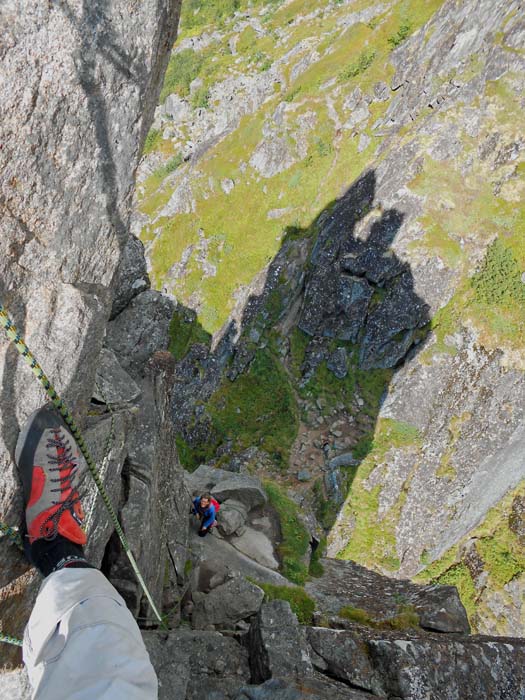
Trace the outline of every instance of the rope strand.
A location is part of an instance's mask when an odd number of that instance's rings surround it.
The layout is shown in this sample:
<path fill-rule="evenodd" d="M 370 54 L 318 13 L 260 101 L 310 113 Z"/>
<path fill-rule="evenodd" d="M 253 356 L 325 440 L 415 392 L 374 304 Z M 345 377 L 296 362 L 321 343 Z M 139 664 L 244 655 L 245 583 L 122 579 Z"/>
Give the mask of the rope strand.
<path fill-rule="evenodd" d="M 0 303 L 0 324 L 4 329 L 8 338 L 13 344 L 44 389 L 51 402 L 59 412 L 68 426 L 76 442 L 86 461 L 89 470 L 108 512 L 124 550 L 129 560 L 138 581 L 158 621 L 164 626 L 163 618 L 158 610 L 146 585 L 120 524 L 116 513 L 106 490 L 101 480 L 99 472 L 81 433 L 64 401 L 59 396 L 38 362 L 29 349 L 24 340 L 10 319 L 4 306 Z M 3 526 L 2 531 L 8 534 L 7 530 L 13 530 L 7 526 Z M 9 635 L 2 635 L 1 641 L 8 641 L 4 638 Z M 19 640 L 12 642 L 18 644 Z"/>

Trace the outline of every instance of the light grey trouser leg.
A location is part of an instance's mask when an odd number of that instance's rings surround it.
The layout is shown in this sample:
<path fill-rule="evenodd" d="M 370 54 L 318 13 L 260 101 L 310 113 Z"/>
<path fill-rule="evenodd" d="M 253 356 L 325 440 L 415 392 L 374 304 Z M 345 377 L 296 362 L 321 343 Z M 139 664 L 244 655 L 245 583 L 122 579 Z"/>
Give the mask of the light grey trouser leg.
<path fill-rule="evenodd" d="M 33 690 L 33 700 L 157 700 L 158 692 L 157 679 L 136 622 L 119 594 L 100 571 L 87 568 L 66 568 L 48 576 L 43 582 L 24 635 L 23 655 Z"/>

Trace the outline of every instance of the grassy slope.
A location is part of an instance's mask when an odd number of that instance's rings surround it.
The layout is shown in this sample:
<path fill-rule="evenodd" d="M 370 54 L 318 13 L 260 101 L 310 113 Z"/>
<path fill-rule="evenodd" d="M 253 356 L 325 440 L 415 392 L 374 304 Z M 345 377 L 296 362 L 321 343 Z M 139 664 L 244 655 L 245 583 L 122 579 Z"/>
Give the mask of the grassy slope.
<path fill-rule="evenodd" d="M 178 216 L 174 219 L 156 218 L 171 195 L 173 184 L 157 170 L 146 180 L 138 208 L 155 222 L 145 227 L 142 236 L 145 242 L 155 239 L 150 252 L 153 283 L 159 287 L 164 283 L 167 272 L 189 246 L 198 242 L 199 228 L 212 241 L 211 262 L 217 265 L 217 276 L 204 278 L 201 267 L 193 255 L 185 276 L 172 289 L 182 303 L 189 303 L 192 294 L 197 293 L 202 302 L 198 317 L 205 330 L 214 333 L 226 321 L 233 306 L 233 296 L 239 286 L 248 284 L 279 251 L 285 227 L 291 225 L 305 227 L 371 163 L 382 138 L 371 132 L 371 126 L 387 107 L 387 103 L 374 103 L 366 132 L 373 136 L 370 144 L 361 154 L 352 130 L 342 130 L 336 135 L 335 123 L 330 119 L 321 86 L 335 77 L 338 85 L 344 87 L 333 105 L 341 116 L 343 99 L 355 86 L 367 91 L 379 80 L 387 81 L 394 75 L 389 57 L 394 44 L 404 37 L 403 26 L 413 32 L 429 18 L 442 1 L 405 0 L 395 3 L 389 14 L 365 24 L 359 23 L 343 35 L 336 22 L 349 13 L 348 7 L 330 3 L 296 0 L 281 9 L 277 2 L 263 19 L 265 34 L 257 37 L 250 28 L 245 29 L 237 43 L 238 56 L 231 56 L 228 43 L 230 25 L 227 21 L 229 3 L 224 3 L 222 20 L 226 37 L 199 53 L 187 49 L 172 58 L 163 95 L 171 90 L 187 97 L 191 80 L 200 76 L 208 86 L 231 73 L 262 70 L 301 40 L 312 41 L 308 52 L 317 49 L 322 56 L 293 82 L 275 85 L 276 93 L 257 112 L 242 119 L 239 128 L 206 153 L 191 173 L 195 212 Z M 263 125 L 284 97 L 288 108 L 283 134 L 292 141 L 300 117 L 307 111 L 317 116 L 316 127 L 309 133 L 307 156 L 273 178 L 262 178 L 247 164 L 262 136 Z M 205 25 L 201 8 L 198 25 L 189 17 L 190 2 L 184 14 L 182 37 Z M 299 21 L 296 16 L 330 5 L 330 11 L 314 19 Z M 167 160 L 175 155 L 157 135 L 154 146 Z M 232 178 L 237 185 L 227 197 L 219 186 L 222 178 Z M 268 211 L 285 207 L 288 211 L 281 219 L 268 219 Z M 370 6 L 369 2 L 359 1 L 352 4 L 352 12 Z M 275 43 L 284 26 L 287 40 L 280 47 Z M 305 48 L 293 62 L 307 53 Z"/>

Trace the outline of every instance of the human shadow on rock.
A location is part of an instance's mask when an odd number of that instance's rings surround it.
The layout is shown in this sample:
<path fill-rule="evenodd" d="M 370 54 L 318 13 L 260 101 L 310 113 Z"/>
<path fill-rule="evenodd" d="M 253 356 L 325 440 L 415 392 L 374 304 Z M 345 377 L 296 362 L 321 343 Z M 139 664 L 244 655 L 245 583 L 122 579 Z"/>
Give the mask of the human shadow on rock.
<path fill-rule="evenodd" d="M 285 231 L 282 246 L 265 273 L 253 282 L 253 291 L 242 312 L 239 322 L 229 321 L 213 348 L 205 342 L 189 343 L 177 368 L 179 385 L 171 407 L 185 465 L 192 470 L 202 461 L 220 461 L 221 466 L 236 468 L 236 455 L 248 447 L 245 441 L 223 427 L 247 420 L 246 402 L 237 409 L 230 397 L 234 382 L 253 373 L 261 354 L 270 355 L 286 370 L 279 376 L 292 387 L 291 391 L 303 414 L 313 408 L 320 420 L 311 429 L 321 441 L 329 443 L 327 464 L 334 464 L 333 459 L 357 446 L 354 459 L 334 469 L 339 482 L 325 478 L 323 490 L 337 508 L 348 494 L 358 463 L 370 448 L 375 424 L 393 373 L 409 355 L 416 352 L 429 327 L 429 306 L 417 295 L 410 266 L 393 252 L 392 245 L 406 217 L 395 208 L 384 209 L 376 197 L 376 173 L 371 169 L 358 178 L 341 198 L 327 206 L 307 228 L 290 227 Z M 335 420 L 353 422 L 355 444 L 339 446 L 330 429 Z M 338 401 L 326 412 L 316 400 L 323 395 L 323 380 L 336 395 L 339 384 L 344 401 Z M 275 456 L 276 469 L 287 469 L 283 455 L 288 459 L 299 427 L 298 419 L 289 445 Z M 226 421 L 217 421 L 214 416 L 232 408 L 238 413 Z M 197 325 L 195 312 L 179 307 L 179 311 Z M 265 449 L 264 433 L 258 427 L 256 446 Z M 265 428 L 276 423 L 261 416 Z M 287 420 L 295 420 L 289 411 Z M 309 421 L 301 414 L 301 423 Z"/>

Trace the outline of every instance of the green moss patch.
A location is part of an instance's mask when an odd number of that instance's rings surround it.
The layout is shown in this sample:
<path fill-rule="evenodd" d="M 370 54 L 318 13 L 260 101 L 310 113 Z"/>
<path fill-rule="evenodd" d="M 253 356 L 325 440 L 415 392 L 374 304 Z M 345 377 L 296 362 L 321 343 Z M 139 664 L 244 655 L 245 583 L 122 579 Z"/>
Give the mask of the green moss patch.
<path fill-rule="evenodd" d="M 383 629 L 402 630 L 416 628 L 419 626 L 420 619 L 413 606 L 409 605 L 399 605 L 397 611 L 394 616 L 382 619 L 378 619 L 374 618 L 364 609 L 351 606 L 344 606 L 338 611 L 338 616 L 355 623 L 371 627 L 377 629 Z"/>
<path fill-rule="evenodd" d="M 266 480 L 264 486 L 270 504 L 278 514 L 281 530 L 282 540 L 278 548 L 282 563 L 281 570 L 284 576 L 294 583 L 302 584 L 306 581 L 308 573 L 307 568 L 302 561 L 308 550 L 310 538 L 299 516 L 299 509 L 295 502 L 290 499 L 276 483 Z"/>
<path fill-rule="evenodd" d="M 189 310 L 179 307 L 174 313 L 169 328 L 169 350 L 177 360 L 181 360 L 187 353 L 191 346 L 196 343 L 202 343 L 209 346 L 212 337 L 202 327 L 198 321 L 195 313 Z"/>
<path fill-rule="evenodd" d="M 189 95 L 191 82 L 198 77 L 203 61 L 202 55 L 190 48 L 188 48 L 172 54 L 166 72 L 163 86 L 160 97 L 160 102 L 164 101 L 168 95 L 175 93 L 183 97 Z"/>
<path fill-rule="evenodd" d="M 284 468 L 288 465 L 290 450 L 297 434 L 299 424 L 297 407 L 292 387 L 285 371 L 269 350 L 257 350 L 248 370 L 234 381 L 226 379 L 212 398 L 208 406 L 215 431 L 225 439 L 231 440 L 238 451 L 249 447 L 258 446 L 269 453 L 276 463 Z"/>
<path fill-rule="evenodd" d="M 265 601 L 280 600 L 284 600 L 290 603 L 290 607 L 297 616 L 298 620 L 301 625 L 311 625 L 314 611 L 316 606 L 315 602 L 306 592 L 303 587 L 295 587 L 281 586 L 257 582 L 255 583 L 265 592 Z"/>
<path fill-rule="evenodd" d="M 510 492 L 494 507 L 489 511 L 483 523 L 469 533 L 459 542 L 417 575 L 416 581 L 454 585 L 457 589 L 472 626 L 475 632 L 478 617 L 478 613 L 491 615 L 490 610 L 486 610 L 483 596 L 485 590 L 489 591 L 500 590 L 508 583 L 525 572 L 525 556 L 522 544 L 519 539 L 509 526 L 514 498 L 525 494 L 525 482 Z M 488 580 L 484 581 L 483 587 L 480 591 L 476 590 L 475 583 L 468 566 L 470 560 L 464 546 L 467 541 L 475 541 L 475 550 L 479 558 L 477 566 L 488 574 Z"/>

